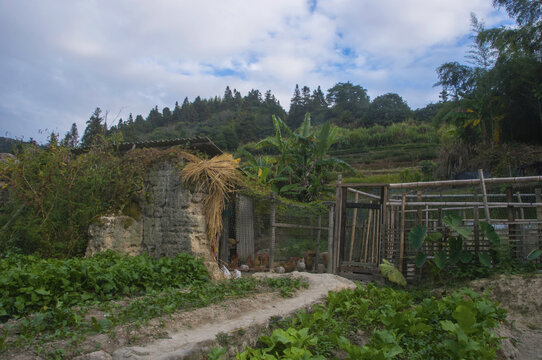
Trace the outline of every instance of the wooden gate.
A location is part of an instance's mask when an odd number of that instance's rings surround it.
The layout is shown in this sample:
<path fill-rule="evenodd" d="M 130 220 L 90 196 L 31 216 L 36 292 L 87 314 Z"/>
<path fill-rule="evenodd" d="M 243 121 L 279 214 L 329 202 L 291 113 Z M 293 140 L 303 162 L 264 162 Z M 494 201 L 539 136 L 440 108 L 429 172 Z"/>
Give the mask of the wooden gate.
<path fill-rule="evenodd" d="M 336 231 L 335 235 L 336 243 L 334 260 L 335 272 L 342 276 L 354 279 L 365 280 L 371 280 L 379 276 L 378 266 L 381 262 L 382 257 L 383 241 L 386 231 L 386 227 L 382 226 L 386 221 L 388 186 L 380 184 L 376 185 L 344 184 L 339 182 L 337 186 L 336 223 Z"/>

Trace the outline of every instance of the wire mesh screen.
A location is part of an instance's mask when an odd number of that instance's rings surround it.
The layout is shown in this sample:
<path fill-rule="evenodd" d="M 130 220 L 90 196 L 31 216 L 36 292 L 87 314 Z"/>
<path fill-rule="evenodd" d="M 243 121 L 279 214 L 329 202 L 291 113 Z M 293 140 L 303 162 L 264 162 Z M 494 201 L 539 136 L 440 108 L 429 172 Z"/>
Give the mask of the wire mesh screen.
<path fill-rule="evenodd" d="M 317 271 L 324 272 L 327 258 L 329 231 L 329 213 L 326 207 L 306 207 L 295 204 L 288 204 L 270 197 L 263 197 L 239 195 L 236 199 L 235 210 L 233 215 L 234 221 L 229 222 L 233 228 L 229 232 L 230 239 L 228 243 L 230 251 L 222 257 L 223 261 L 228 263 L 232 269 L 245 264 L 251 271 L 265 271 L 270 269 L 288 272 L 296 270 Z"/>

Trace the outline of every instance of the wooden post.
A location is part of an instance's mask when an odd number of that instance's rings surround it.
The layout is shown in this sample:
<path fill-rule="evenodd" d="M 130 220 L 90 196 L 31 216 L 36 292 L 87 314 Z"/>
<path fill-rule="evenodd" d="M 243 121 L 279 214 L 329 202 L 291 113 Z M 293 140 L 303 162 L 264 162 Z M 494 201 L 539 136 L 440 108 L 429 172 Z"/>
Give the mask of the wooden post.
<path fill-rule="evenodd" d="M 514 207 L 510 205 L 507 208 L 508 233 L 508 239 L 509 243 L 512 242 L 516 239 L 516 227 L 513 223 L 515 220 Z M 509 204 L 513 202 L 513 197 L 512 188 L 507 186 L 506 191 L 506 200 Z"/>
<path fill-rule="evenodd" d="M 390 243 L 387 247 L 387 251 L 388 251 L 387 255 L 388 259 L 392 259 L 393 257 L 393 248 L 394 250 L 396 245 L 395 241 L 396 237 L 395 236 L 396 232 L 395 219 L 396 210 L 397 211 L 395 207 L 391 207 L 391 223 L 390 227 L 391 231 L 390 236 Z M 390 254 L 390 249 L 392 249 Z"/>
<path fill-rule="evenodd" d="M 331 262 L 332 259 L 331 256 L 333 252 L 334 233 L 334 229 L 335 209 L 334 205 L 331 205 L 329 209 L 328 220 L 329 224 L 328 225 L 328 250 L 327 271 L 329 273 L 333 273 L 333 270 Z"/>
<path fill-rule="evenodd" d="M 353 249 L 355 239 L 357 220 L 357 213 L 358 209 L 354 207 L 353 214 L 353 222 L 351 235 L 351 239 L 349 253 L 349 259 L 350 263 L 352 261 Z M 359 200 L 359 193 L 355 193 L 355 202 L 357 203 Z"/>
<path fill-rule="evenodd" d="M 339 173 L 336 189 L 335 221 L 334 220 L 335 230 L 331 250 L 328 255 L 328 263 L 331 263 L 331 273 L 336 273 L 336 269 L 337 263 L 336 259 L 338 255 L 338 249 L 344 229 L 341 227 L 342 223 L 342 218 L 344 217 L 342 204 L 342 194 L 343 194 L 341 186 L 342 180 L 342 175 Z"/>
<path fill-rule="evenodd" d="M 375 233 L 373 237 L 371 253 L 371 263 L 376 263 L 376 254 L 377 256 L 376 249 L 378 242 L 379 244 L 380 236 L 380 210 L 376 210 L 375 221 Z"/>
<path fill-rule="evenodd" d="M 520 207 L 520 217 L 521 219 L 525 219 L 524 208 L 522 207 Z M 522 200 L 521 195 L 519 191 L 516 192 L 517 199 L 519 203 L 523 203 Z"/>
<path fill-rule="evenodd" d="M 400 254 L 399 263 L 398 267 L 401 272 L 404 273 L 403 269 L 403 265 L 405 248 L 405 218 L 406 212 L 405 214 L 406 206 L 406 193 L 403 193 L 402 197 L 401 212 L 401 222 L 400 243 Z"/>
<path fill-rule="evenodd" d="M 275 203 L 275 195 L 273 192 L 271 196 L 270 213 L 270 218 L 271 232 L 269 248 L 269 268 L 271 271 L 274 267 L 275 245 L 275 241 L 276 241 L 275 237 L 276 235 L 275 218 L 276 214 Z"/>
<path fill-rule="evenodd" d="M 368 250 L 370 233 L 371 233 L 373 209 L 369 209 L 368 221 L 367 226 L 367 230 L 364 247 L 364 260 L 365 264 L 367 262 Z M 372 204 L 372 201 L 370 201 L 370 204 Z"/>
<path fill-rule="evenodd" d="M 477 205 L 474 205 L 473 208 L 473 230 L 474 238 L 475 256 L 478 256 L 480 244 L 479 223 L 479 209 Z M 474 192 L 475 198 L 476 196 L 475 201 L 478 201 L 478 194 L 476 190 Z"/>
<path fill-rule="evenodd" d="M 316 242 L 315 256 L 314 267 L 313 272 L 317 273 L 318 271 L 319 260 L 320 252 L 321 231 L 320 227 L 321 227 L 322 220 L 322 216 L 320 215 L 319 214 L 317 222 L 318 226 Z"/>
<path fill-rule="evenodd" d="M 345 241 L 346 215 L 346 206 L 348 190 L 345 186 L 341 190 L 341 220 L 340 224 L 338 224 L 341 229 L 340 236 L 339 240 L 336 245 L 336 254 L 335 258 L 336 260 L 334 273 L 337 274 L 342 262 L 345 257 L 344 253 L 345 251 Z"/>
<path fill-rule="evenodd" d="M 479 174 L 481 187 L 484 205 L 485 214 L 485 218 L 488 223 L 490 222 L 490 214 L 488 205 L 488 201 L 486 189 L 484 176 L 483 171 L 482 169 L 479 169 Z"/>
<path fill-rule="evenodd" d="M 381 262 L 382 254 L 382 248 L 387 245 L 389 237 L 389 230 L 390 232 L 389 223 L 388 210 L 389 188 L 385 185 L 381 190 L 381 198 L 382 220 L 382 226 L 381 237 L 380 237 L 377 249 L 377 257 L 376 262 L 379 263 Z"/>
<path fill-rule="evenodd" d="M 540 188 L 536 188 L 535 191 L 535 201 L 538 203 L 542 203 L 542 189 Z M 538 244 L 538 248 L 542 248 L 542 224 L 538 223 L 538 237 L 539 241 Z M 538 221 L 542 221 L 542 207 L 538 205 L 536 212 Z"/>
<path fill-rule="evenodd" d="M 423 221 L 423 218 L 422 209 L 423 208 L 419 207 L 417 213 L 417 220 L 419 225 L 421 226 Z M 419 190 L 417 192 L 417 200 L 418 202 L 422 202 L 422 192 L 423 191 Z"/>

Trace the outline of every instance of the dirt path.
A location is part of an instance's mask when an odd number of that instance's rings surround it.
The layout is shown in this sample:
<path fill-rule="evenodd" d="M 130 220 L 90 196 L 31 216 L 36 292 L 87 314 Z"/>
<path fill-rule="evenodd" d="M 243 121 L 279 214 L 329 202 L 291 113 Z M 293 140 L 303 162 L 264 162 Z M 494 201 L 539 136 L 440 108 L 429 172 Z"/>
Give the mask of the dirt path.
<path fill-rule="evenodd" d="M 236 301 L 235 307 L 217 307 L 200 309 L 199 314 L 191 312 L 189 322 L 191 327 L 168 333 L 166 338 L 143 345 L 120 348 L 113 352 L 113 359 L 151 359 L 164 360 L 169 359 L 196 358 L 205 354 L 214 346 L 219 346 L 219 340 L 230 343 L 235 342 L 242 331 L 243 340 L 238 344 L 241 348 L 252 339 L 257 339 L 260 329 L 268 326 L 270 319 L 282 318 L 294 313 L 300 309 L 307 308 L 323 300 L 329 291 L 338 291 L 342 289 L 356 287 L 353 283 L 343 278 L 328 274 L 294 273 L 286 275 L 306 279 L 309 283 L 309 288 L 298 292 L 295 297 L 286 299 L 274 296 L 257 296 L 243 302 Z M 268 274 L 256 274 L 256 276 L 279 276 Z"/>

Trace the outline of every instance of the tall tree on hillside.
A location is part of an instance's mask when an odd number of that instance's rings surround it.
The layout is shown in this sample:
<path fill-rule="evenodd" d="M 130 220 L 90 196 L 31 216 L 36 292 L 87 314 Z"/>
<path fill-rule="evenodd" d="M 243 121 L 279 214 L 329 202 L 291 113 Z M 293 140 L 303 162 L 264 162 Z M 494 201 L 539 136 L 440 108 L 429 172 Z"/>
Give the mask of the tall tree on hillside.
<path fill-rule="evenodd" d="M 222 101 L 222 105 L 223 109 L 228 110 L 233 110 L 235 106 L 235 100 L 232 92 L 229 87 L 228 85 L 224 91 L 224 95 Z"/>
<path fill-rule="evenodd" d="M 349 82 L 344 83 L 338 83 L 333 87 L 329 89 L 326 98 L 327 103 L 331 106 L 331 117 L 333 122 L 342 126 L 355 127 L 362 121 L 370 104 L 370 100 L 366 90 L 362 87 L 358 85 L 354 85 Z"/>
<path fill-rule="evenodd" d="M 77 124 L 73 123 L 70 130 L 66 133 L 64 139 L 63 139 L 61 144 L 70 148 L 76 148 L 79 142 L 79 138 Z"/>
<path fill-rule="evenodd" d="M 391 125 L 392 123 L 403 122 L 411 115 L 411 110 L 402 97 L 394 93 L 389 93 L 377 97 L 371 102 L 364 124 L 367 125 L 379 124 L 385 126 Z"/>
<path fill-rule="evenodd" d="M 81 146 L 89 146 L 93 144 L 96 140 L 98 136 L 105 136 L 104 127 L 105 123 L 102 115 L 102 111 L 98 106 L 94 112 L 86 122 L 87 126 L 84 132 L 84 134 L 81 140 Z"/>
<path fill-rule="evenodd" d="M 304 107 L 303 100 L 300 89 L 298 84 L 296 84 L 295 88 L 290 104 L 290 108 L 288 113 L 288 117 L 286 123 L 290 128 L 296 128 L 300 126 L 304 118 L 305 112 L 306 112 Z"/>
<path fill-rule="evenodd" d="M 180 122 L 181 120 L 181 108 L 179 105 L 178 101 L 176 101 L 175 104 L 174 110 L 173 110 L 171 118 L 171 122 L 175 124 Z"/>
<path fill-rule="evenodd" d="M 162 111 L 162 126 L 166 125 L 172 122 L 172 113 L 169 107 L 164 107 Z"/>

